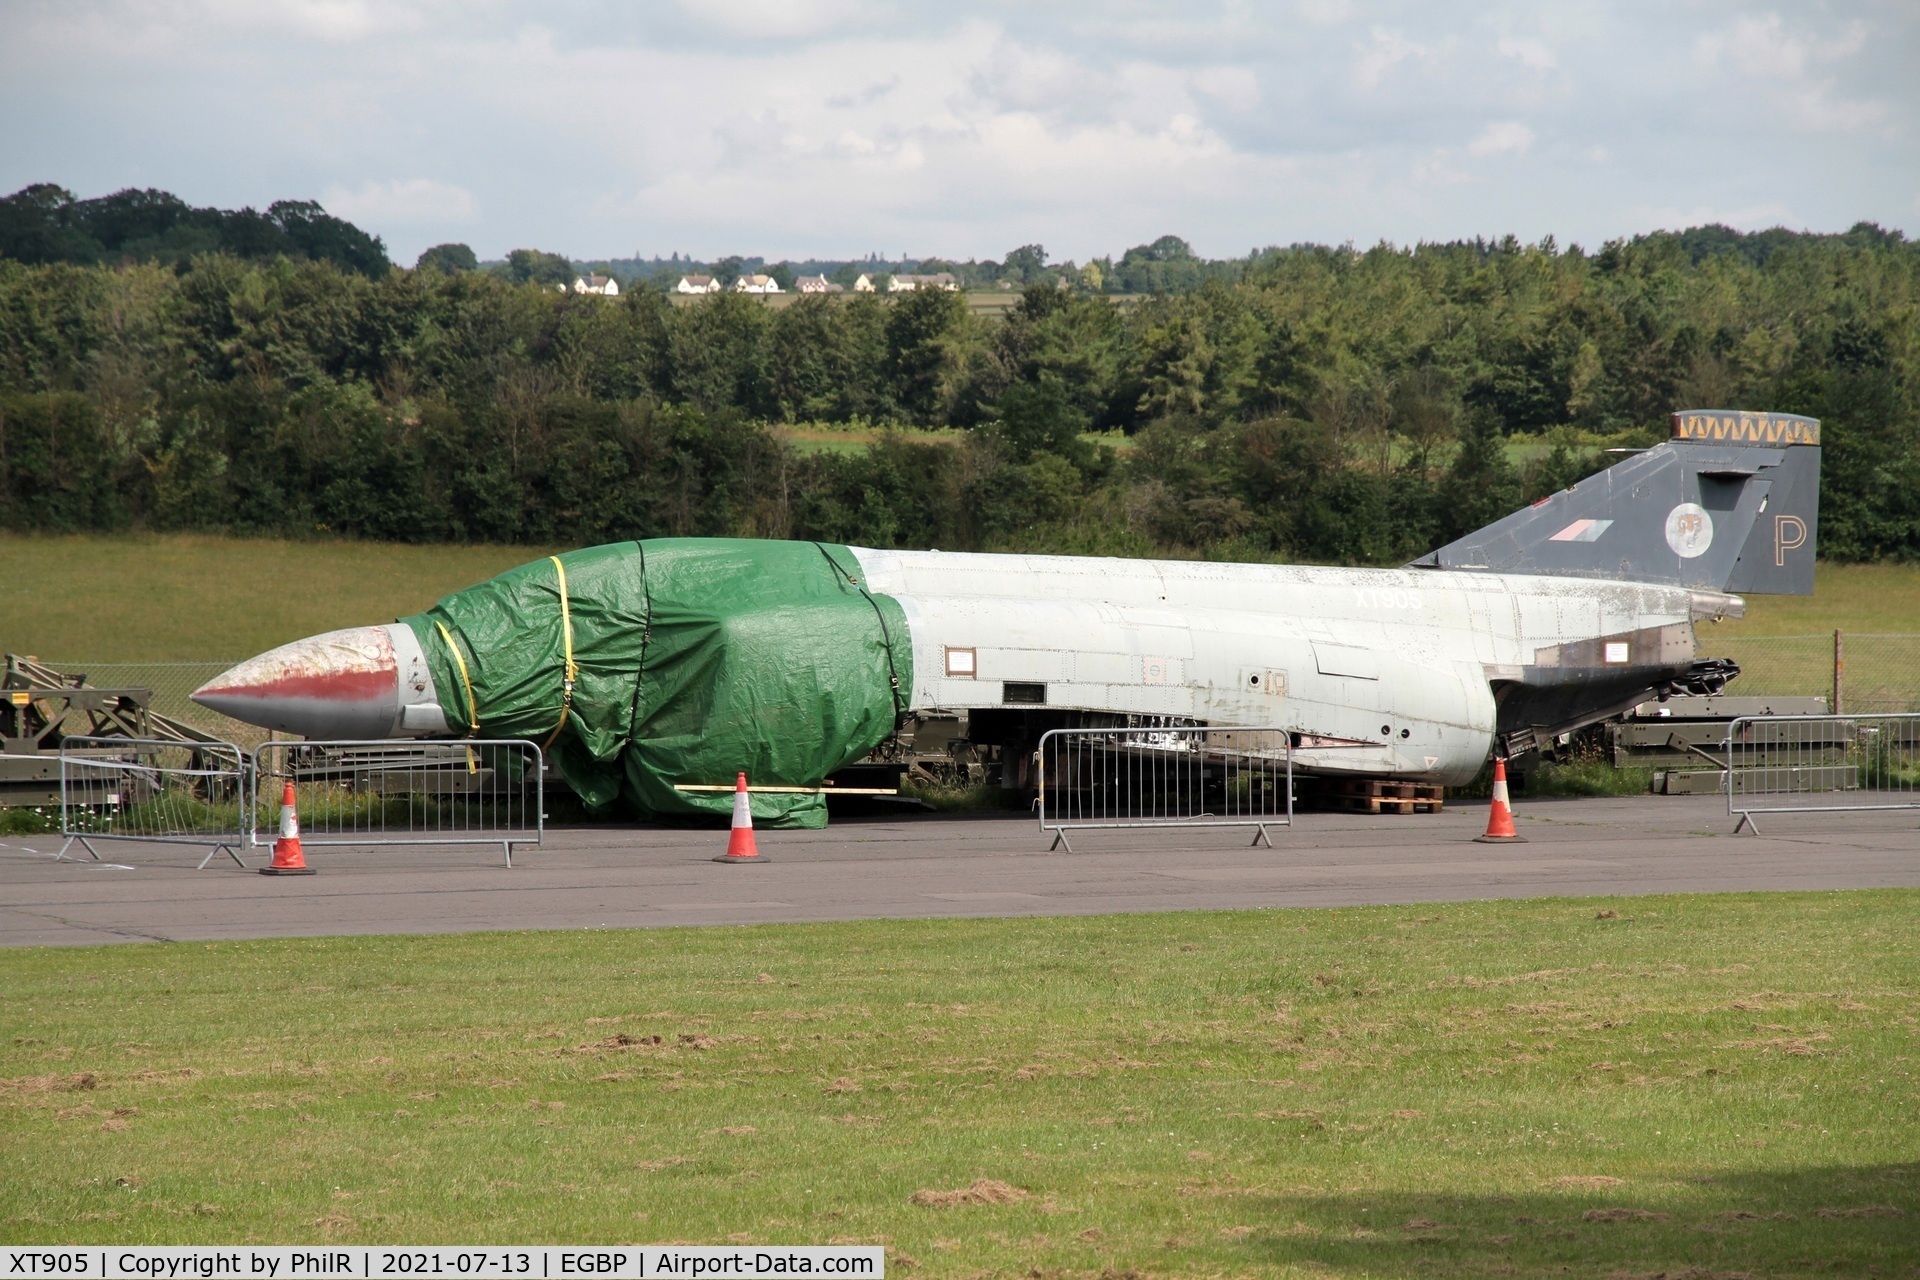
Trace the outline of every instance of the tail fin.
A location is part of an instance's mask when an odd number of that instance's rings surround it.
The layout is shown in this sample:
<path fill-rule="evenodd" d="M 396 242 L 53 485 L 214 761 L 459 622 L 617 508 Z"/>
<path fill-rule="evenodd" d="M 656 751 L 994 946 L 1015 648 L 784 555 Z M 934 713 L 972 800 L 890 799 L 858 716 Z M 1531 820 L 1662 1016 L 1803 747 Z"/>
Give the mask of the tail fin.
<path fill-rule="evenodd" d="M 1812 595 L 1819 498 L 1820 423 L 1797 415 L 1703 410 L 1674 413 L 1671 439 L 1412 562 L 1417 567 L 1626 580 L 1707 590 L 1767 594 Z"/>

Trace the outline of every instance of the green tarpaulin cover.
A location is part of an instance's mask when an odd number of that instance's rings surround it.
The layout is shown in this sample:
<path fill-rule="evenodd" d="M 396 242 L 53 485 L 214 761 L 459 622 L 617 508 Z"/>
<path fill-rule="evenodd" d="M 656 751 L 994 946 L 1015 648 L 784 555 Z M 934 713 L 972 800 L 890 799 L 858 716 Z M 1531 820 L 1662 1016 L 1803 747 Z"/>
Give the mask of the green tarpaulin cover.
<path fill-rule="evenodd" d="M 897 601 L 865 592 L 858 563 L 845 546 L 741 539 L 662 539 L 603 545 L 528 564 L 445 598 L 422 614 L 406 618 L 427 657 L 448 724 L 474 737 L 524 737 L 545 744 L 558 771 L 593 811 L 606 812 L 622 801 L 639 816 L 727 814 L 731 793 L 676 791 L 675 784 L 731 784 L 740 770 L 756 785 L 810 786 L 869 752 L 894 729 L 912 682 L 911 638 Z M 753 794 L 754 819 L 775 826 L 823 826 L 827 815 L 820 795 Z M 569 622 L 574 680 L 567 698 Z"/>

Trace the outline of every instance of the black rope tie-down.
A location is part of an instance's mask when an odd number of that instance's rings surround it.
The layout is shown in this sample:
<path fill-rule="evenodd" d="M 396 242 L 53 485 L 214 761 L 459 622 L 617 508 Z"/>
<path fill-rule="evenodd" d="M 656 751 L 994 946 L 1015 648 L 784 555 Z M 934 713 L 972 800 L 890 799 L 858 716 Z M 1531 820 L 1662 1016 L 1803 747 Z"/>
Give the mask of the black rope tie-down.
<path fill-rule="evenodd" d="M 891 694 L 895 713 L 895 732 L 905 722 L 906 714 L 894 659 L 890 630 L 883 610 L 876 599 L 861 581 L 855 578 L 833 558 L 824 545 L 817 541 L 813 543 L 836 573 L 850 585 L 860 592 L 874 610 L 882 633 L 888 668 Z"/>

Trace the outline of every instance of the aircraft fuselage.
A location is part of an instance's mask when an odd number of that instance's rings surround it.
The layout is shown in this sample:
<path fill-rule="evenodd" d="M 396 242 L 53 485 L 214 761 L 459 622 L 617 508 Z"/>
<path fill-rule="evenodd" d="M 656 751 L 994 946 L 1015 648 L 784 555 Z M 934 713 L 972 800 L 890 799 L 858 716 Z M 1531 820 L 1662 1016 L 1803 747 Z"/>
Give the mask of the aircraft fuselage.
<path fill-rule="evenodd" d="M 1301 749 L 1302 768 L 1466 781 L 1484 765 L 1499 721 L 1496 686 L 1522 686 L 1539 670 L 1590 670 L 1638 693 L 1693 663 L 1692 620 L 1738 610 L 1738 598 L 1680 588 L 1525 575 L 853 549 L 871 590 L 899 601 L 911 629 L 914 659 L 911 709 L 921 712 L 1027 706 L 1172 717 L 1223 725 L 1280 725 L 1305 735 L 1368 745 Z"/>

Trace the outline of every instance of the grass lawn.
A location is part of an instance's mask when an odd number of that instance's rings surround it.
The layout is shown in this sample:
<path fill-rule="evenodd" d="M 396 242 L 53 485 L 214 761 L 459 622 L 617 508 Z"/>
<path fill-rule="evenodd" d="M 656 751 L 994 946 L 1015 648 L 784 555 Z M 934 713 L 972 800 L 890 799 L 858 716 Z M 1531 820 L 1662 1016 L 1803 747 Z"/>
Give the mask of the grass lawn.
<path fill-rule="evenodd" d="M 1746 617 L 1701 628 L 1704 635 L 1741 637 L 1799 635 L 1841 630 L 1871 633 L 1920 633 L 1920 564 L 1822 564 L 1816 567 L 1815 593 L 1811 596 L 1746 595 Z"/>
<path fill-rule="evenodd" d="M 1809 597 L 1749 595 L 1745 618 L 1697 626 L 1697 645 L 1701 655 L 1734 657 L 1743 670 L 1729 692 L 1746 695 L 1829 694 L 1832 686 L 1834 629 L 1845 631 L 1845 688 L 1843 709 L 1854 712 L 1920 709 L 1920 565 L 1898 564 L 1834 565 L 1817 565 L 1815 594 Z"/>
<path fill-rule="evenodd" d="M 334 628 L 382 623 L 429 606 L 442 596 L 545 554 L 549 549 L 476 545 L 421 546 L 348 541 L 297 542 L 195 535 L 51 536 L 0 534 L 0 648 L 56 660 L 135 662 L 238 660 L 293 639 Z"/>
<path fill-rule="evenodd" d="M 1919 891 L 1892 890 L 1093 917 L 125 946 L 0 954 L 0 1240 L 190 1242 L 885 1241 L 895 1275 L 1713 1275 L 1911 1274 L 1920 1264 L 1920 1098 L 1914 1076 L 1920 994 Z"/>
<path fill-rule="evenodd" d="M 932 429 L 865 424 L 804 423 L 776 426 L 771 429 L 800 454 L 828 453 L 861 454 L 884 438 L 889 430 L 908 441 L 958 446 L 966 441 L 967 431 L 957 428 Z M 1097 447 L 1104 445 L 1121 454 L 1134 449 L 1134 440 L 1119 430 L 1081 432 L 1080 440 Z"/>
<path fill-rule="evenodd" d="M 958 446 L 965 441 L 966 433 L 959 429 L 931 429 L 863 424 L 805 423 L 776 426 L 771 429 L 801 455 L 821 453 L 863 454 L 873 445 L 882 440 L 889 430 L 904 439 L 919 443 L 932 443 Z"/>

